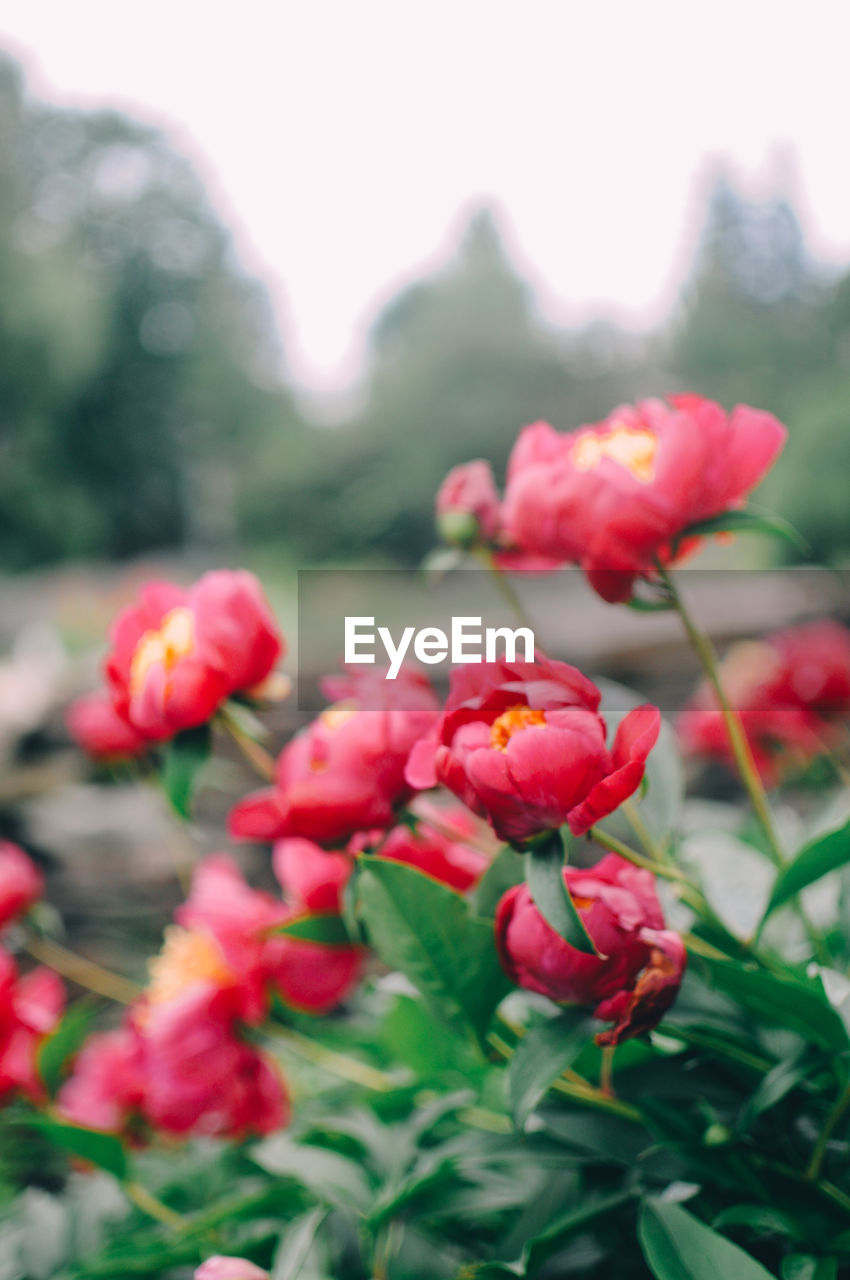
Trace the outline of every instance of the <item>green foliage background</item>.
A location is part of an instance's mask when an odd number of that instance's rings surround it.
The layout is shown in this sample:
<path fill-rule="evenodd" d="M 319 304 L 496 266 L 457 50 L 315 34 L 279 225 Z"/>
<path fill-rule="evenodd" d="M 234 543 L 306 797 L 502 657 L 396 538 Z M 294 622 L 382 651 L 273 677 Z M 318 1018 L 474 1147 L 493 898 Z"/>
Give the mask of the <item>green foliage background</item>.
<path fill-rule="evenodd" d="M 0 559 L 10 569 L 78 556 L 126 557 L 161 547 L 208 547 L 224 553 L 246 542 L 283 544 L 301 562 L 369 556 L 413 564 L 432 543 L 431 495 L 450 465 L 484 455 L 501 469 L 520 425 L 544 416 L 564 430 L 599 418 L 621 401 L 673 389 L 696 389 L 730 405 L 740 399 L 771 409 L 792 427 L 787 459 L 763 495 L 802 528 L 821 556 L 839 555 L 850 548 L 850 526 L 843 482 L 850 460 L 846 383 L 850 351 L 850 276 L 827 273 L 810 257 L 793 209 L 781 197 L 755 203 L 742 197 L 719 170 L 709 185 L 702 240 L 687 286 L 670 319 L 656 332 L 638 336 L 603 323 L 560 332 L 542 322 L 533 292 L 506 256 L 495 217 L 484 208 L 472 216 L 452 263 L 403 290 L 384 309 L 371 331 L 361 406 L 333 427 L 317 425 L 286 384 L 285 367 L 269 305 L 261 286 L 245 277 L 198 178 L 159 133 L 112 112 L 80 113 L 29 100 L 14 63 L 0 62 Z"/>

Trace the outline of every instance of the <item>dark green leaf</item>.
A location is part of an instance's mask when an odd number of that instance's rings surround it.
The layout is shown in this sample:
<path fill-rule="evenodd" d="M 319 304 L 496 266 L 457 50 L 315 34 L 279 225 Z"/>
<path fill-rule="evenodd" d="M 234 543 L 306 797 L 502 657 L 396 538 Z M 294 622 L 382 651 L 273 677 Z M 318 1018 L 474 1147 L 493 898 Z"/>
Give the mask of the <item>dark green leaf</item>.
<path fill-rule="evenodd" d="M 509 889 L 522 882 L 524 875 L 523 859 L 511 846 L 504 846 L 496 856 L 479 882 L 473 895 L 472 900 L 475 912 L 482 917 L 493 918 L 500 899 Z"/>
<path fill-rule="evenodd" d="M 94 1002 L 86 997 L 74 1003 L 67 1011 L 54 1031 L 41 1042 L 37 1054 L 37 1067 L 40 1076 L 51 1096 L 56 1092 L 62 1080 L 64 1066 L 81 1046 L 89 1032 L 95 1012 Z"/>
<path fill-rule="evenodd" d="M 560 832 L 556 831 L 549 834 L 546 839 L 532 846 L 525 855 L 525 869 L 526 881 L 535 904 L 549 925 L 570 945 L 584 954 L 597 955 L 596 950 L 586 931 L 566 886 L 563 873 L 564 859 L 562 840 Z"/>
<path fill-rule="evenodd" d="M 694 958 L 694 965 L 707 974 L 712 985 L 731 996 L 763 1022 L 792 1030 L 822 1048 L 841 1053 L 848 1048 L 848 1036 L 841 1019 L 829 1003 L 819 981 L 805 981 L 789 973 L 782 975 L 746 968 L 738 963 L 702 956 Z"/>
<path fill-rule="evenodd" d="M 199 775 L 210 754 L 211 735 L 209 725 L 205 724 L 177 735 L 165 748 L 161 778 L 163 787 L 174 810 L 181 818 L 188 819 L 191 815 L 192 800 L 199 781 Z"/>
<path fill-rule="evenodd" d="M 29 1122 L 64 1150 L 107 1171 L 120 1180 L 126 1179 L 128 1172 L 128 1157 L 122 1142 L 112 1134 L 84 1128 L 43 1116 L 35 1116 Z"/>
<path fill-rule="evenodd" d="M 773 911 L 787 902 L 802 890 L 825 875 L 850 863 L 850 821 L 841 827 L 808 843 L 778 874 L 764 916 L 765 921 Z"/>
<path fill-rule="evenodd" d="M 817 1258 L 810 1255 L 794 1254 L 783 1259 L 781 1274 L 782 1280 L 836 1280 L 838 1273 L 837 1261 L 832 1258 Z"/>
<path fill-rule="evenodd" d="M 367 1176 L 358 1162 L 328 1149 L 296 1142 L 285 1134 L 276 1134 L 255 1147 L 251 1153 L 253 1159 L 264 1169 L 279 1176 L 287 1176 L 305 1186 L 324 1204 L 364 1213 L 373 1197 Z"/>
<path fill-rule="evenodd" d="M 779 515 L 768 513 L 760 513 L 747 508 L 727 511 L 693 524 L 680 532 L 673 541 L 672 547 L 674 557 L 683 541 L 696 536 L 707 536 L 727 532 L 761 532 L 784 538 L 804 554 L 811 554 L 811 548 L 795 527 Z"/>
<path fill-rule="evenodd" d="M 773 1206 L 758 1204 L 740 1204 L 725 1210 L 715 1218 L 712 1224 L 715 1230 L 723 1230 L 729 1227 L 745 1227 L 758 1236 L 779 1235 L 798 1243 L 804 1238 L 800 1228 L 788 1214 Z"/>
<path fill-rule="evenodd" d="M 356 877 L 356 911 L 382 961 L 405 974 L 437 1016 L 471 1030 L 482 1042 L 493 1012 L 510 986 L 499 963 L 494 940 L 492 923 L 474 916 L 467 901 L 454 891 L 409 866 L 379 857 L 361 856 Z"/>
<path fill-rule="evenodd" d="M 707 1226 L 679 1205 L 652 1199 L 645 1203 L 639 1219 L 639 1241 L 648 1266 L 656 1280 L 775 1280 L 766 1269 L 742 1249 Z"/>
<path fill-rule="evenodd" d="M 291 938 L 320 943 L 332 947 L 348 947 L 352 945 L 352 941 L 344 922 L 340 916 L 335 914 L 304 914 L 293 918 L 274 930 L 274 934 L 284 935 Z"/>
<path fill-rule="evenodd" d="M 743 1130 L 747 1130 L 756 1118 L 776 1105 L 808 1075 L 808 1064 L 798 1056 L 778 1062 L 764 1077 L 743 1108 L 737 1126 Z"/>
<path fill-rule="evenodd" d="M 517 1127 L 522 1129 L 528 1117 L 550 1086 L 576 1059 L 592 1035 L 596 1024 L 584 1011 L 571 1009 L 532 1028 L 523 1038 L 511 1059 L 508 1074 L 508 1087 L 511 1110 Z"/>
<path fill-rule="evenodd" d="M 326 1207 L 320 1206 L 291 1220 L 281 1234 L 271 1273 L 271 1280 L 297 1280 L 313 1246 L 319 1228 L 327 1215 L 328 1211 Z"/>

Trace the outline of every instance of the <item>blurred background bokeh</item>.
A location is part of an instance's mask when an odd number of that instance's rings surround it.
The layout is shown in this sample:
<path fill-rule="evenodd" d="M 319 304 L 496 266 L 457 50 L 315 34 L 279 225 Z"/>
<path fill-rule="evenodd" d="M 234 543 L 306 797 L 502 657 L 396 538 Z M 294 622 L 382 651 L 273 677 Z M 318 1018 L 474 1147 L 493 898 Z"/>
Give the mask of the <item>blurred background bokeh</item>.
<path fill-rule="evenodd" d="M 63 703 L 90 681 L 109 618 L 155 570 L 187 581 L 207 565 L 243 563 L 259 571 L 290 635 L 294 634 L 294 569 L 310 565 L 414 566 L 433 543 L 433 493 L 451 465 L 483 455 L 501 472 L 520 425 L 543 417 L 564 430 L 601 417 L 622 401 L 681 388 L 770 409 L 790 426 L 788 449 L 758 498 L 800 526 L 819 560 L 840 565 L 850 558 L 850 191 L 845 174 L 847 9 L 839 2 L 694 6 L 669 3 L 438 3 L 246 1 L 238 6 L 153 0 L 141 10 L 99 0 L 6 0 L 0 11 L 0 736 L 2 828 L 45 856 L 72 853 L 64 903 L 103 890 L 107 853 L 131 831 L 145 846 L 145 868 L 166 874 L 157 824 L 137 817 L 132 798 L 94 804 L 60 726 Z"/>

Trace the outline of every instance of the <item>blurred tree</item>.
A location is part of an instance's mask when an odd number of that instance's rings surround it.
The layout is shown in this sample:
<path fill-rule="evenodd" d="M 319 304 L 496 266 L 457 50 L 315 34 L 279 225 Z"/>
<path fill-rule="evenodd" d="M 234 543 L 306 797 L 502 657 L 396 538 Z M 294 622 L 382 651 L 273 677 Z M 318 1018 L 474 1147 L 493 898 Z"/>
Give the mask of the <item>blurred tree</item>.
<path fill-rule="evenodd" d="M 190 166 L 172 151 L 161 134 L 111 112 L 81 113 L 34 104 L 26 98 L 16 66 L 2 59 L 0 70 L 0 556 L 11 566 L 86 552 L 120 556 L 191 540 L 224 543 L 233 536 L 233 478 L 255 441 L 293 417 L 291 404 L 276 381 L 278 359 L 270 310 L 261 289 L 243 276 L 233 258 L 230 243 Z"/>

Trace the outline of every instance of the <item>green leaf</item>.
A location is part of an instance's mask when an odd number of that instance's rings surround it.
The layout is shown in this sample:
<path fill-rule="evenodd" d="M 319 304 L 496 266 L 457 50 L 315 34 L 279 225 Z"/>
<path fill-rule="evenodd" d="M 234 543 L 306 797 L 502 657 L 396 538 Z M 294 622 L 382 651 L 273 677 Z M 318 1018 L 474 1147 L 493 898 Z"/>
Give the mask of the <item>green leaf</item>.
<path fill-rule="evenodd" d="M 336 1152 L 325 1148 L 296 1142 L 286 1134 L 276 1134 L 257 1145 L 251 1152 L 252 1159 L 268 1172 L 291 1178 L 311 1191 L 324 1204 L 347 1210 L 355 1209 L 360 1213 L 365 1212 L 373 1197 L 369 1181 L 359 1163 Z"/>
<path fill-rule="evenodd" d="M 95 1002 L 85 996 L 73 1004 L 67 1011 L 54 1031 L 42 1040 L 37 1052 L 37 1070 L 51 1097 L 56 1092 L 63 1078 L 63 1069 L 66 1063 L 78 1050 L 88 1035 L 95 1013 Z"/>
<path fill-rule="evenodd" d="M 638 1228 L 639 1241 L 647 1264 L 656 1280 L 770 1280 L 775 1280 L 766 1269 L 742 1249 L 707 1226 L 679 1205 L 652 1199 L 645 1203 L 640 1216 Z"/>
<path fill-rule="evenodd" d="M 161 778 L 163 787 L 174 810 L 183 819 L 190 819 L 193 796 L 198 784 L 200 773 L 210 754 L 211 744 L 211 735 L 209 723 L 178 734 L 165 748 Z"/>
<path fill-rule="evenodd" d="M 838 1274 L 837 1261 L 832 1258 L 817 1258 L 810 1255 L 795 1254 L 787 1256 L 783 1261 L 781 1271 L 782 1280 L 836 1280 Z"/>
<path fill-rule="evenodd" d="M 473 915 L 469 903 L 460 895 L 412 867 L 381 858 L 363 855 L 358 861 L 355 894 L 355 910 L 380 958 L 391 968 L 399 970 L 415 985 L 435 1015 L 471 1032 L 482 1042 L 495 1007 L 511 987 L 497 957 L 492 924 Z"/>
<path fill-rule="evenodd" d="M 477 914 L 483 917 L 493 918 L 502 896 L 511 888 L 521 883 L 524 877 L 523 858 L 511 846 L 504 846 L 495 857 L 480 880 L 472 897 L 473 907 Z"/>
<path fill-rule="evenodd" d="M 782 1236 L 799 1244 L 804 1237 L 800 1227 L 789 1215 L 776 1207 L 756 1203 L 736 1205 L 720 1213 L 714 1220 L 712 1225 L 714 1229 L 721 1230 L 730 1227 L 745 1227 L 758 1236 L 773 1235 Z"/>
<path fill-rule="evenodd" d="M 524 1036 L 511 1059 L 508 1074 L 508 1089 L 510 1104 L 516 1126 L 522 1130 L 528 1117 L 551 1085 L 577 1058 L 593 1033 L 595 1026 L 594 1020 L 583 1011 L 571 1009 L 534 1027 Z"/>
<path fill-rule="evenodd" d="M 737 509 L 723 512 L 715 516 L 696 522 L 680 532 L 672 542 L 673 557 L 677 554 L 679 547 L 683 541 L 696 536 L 707 536 L 727 532 L 761 532 L 781 537 L 793 545 L 804 554 L 810 555 L 812 549 L 796 528 L 782 517 L 773 513 L 757 512 L 751 509 Z"/>
<path fill-rule="evenodd" d="M 525 869 L 526 879 L 533 901 L 546 921 L 568 944 L 584 954 L 597 955 L 596 950 L 586 931 L 566 886 L 563 873 L 564 851 L 560 832 L 556 831 L 551 833 L 542 841 L 530 847 L 525 856 Z"/>
<path fill-rule="evenodd" d="M 28 1123 L 37 1128 L 64 1150 L 105 1170 L 120 1180 L 125 1180 L 128 1174 L 128 1157 L 122 1142 L 114 1135 L 100 1131 L 88 1129 L 40 1115 L 28 1119 Z"/>
<path fill-rule="evenodd" d="M 326 1207 L 319 1206 L 293 1219 L 281 1234 L 275 1256 L 271 1274 L 271 1280 L 297 1280 L 313 1246 L 319 1228 L 329 1212 Z"/>
<path fill-rule="evenodd" d="M 763 1022 L 792 1030 L 823 1049 L 841 1053 L 848 1048 L 848 1034 L 840 1017 L 829 1003 L 820 981 L 805 981 L 788 972 L 781 975 L 747 968 L 735 962 L 700 956 L 693 958 L 694 966 L 707 973 L 713 986 L 731 996 Z"/>
<path fill-rule="evenodd" d="M 738 1127 L 743 1130 L 747 1130 L 757 1117 L 776 1105 L 809 1074 L 809 1064 L 797 1054 L 791 1058 L 781 1060 L 765 1075 L 756 1089 L 743 1107 L 738 1122 Z"/>
<path fill-rule="evenodd" d="M 808 843 L 778 874 L 764 915 L 764 921 L 775 910 L 787 902 L 801 891 L 825 875 L 850 863 L 850 821 L 843 826 Z"/>
<path fill-rule="evenodd" d="M 315 942 L 332 947 L 351 947 L 352 940 L 343 920 L 338 914 L 304 914 L 293 918 L 272 931 L 274 935 L 282 935 L 296 939 Z"/>

